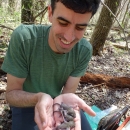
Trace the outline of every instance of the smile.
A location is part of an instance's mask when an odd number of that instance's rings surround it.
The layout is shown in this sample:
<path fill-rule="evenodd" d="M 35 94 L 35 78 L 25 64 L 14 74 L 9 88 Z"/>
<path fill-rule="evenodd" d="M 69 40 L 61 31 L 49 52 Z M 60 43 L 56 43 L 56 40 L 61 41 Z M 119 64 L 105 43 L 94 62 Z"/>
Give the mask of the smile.
<path fill-rule="evenodd" d="M 62 39 L 61 40 L 62 42 L 67 45 L 71 43 L 71 42 L 66 41 Z"/>

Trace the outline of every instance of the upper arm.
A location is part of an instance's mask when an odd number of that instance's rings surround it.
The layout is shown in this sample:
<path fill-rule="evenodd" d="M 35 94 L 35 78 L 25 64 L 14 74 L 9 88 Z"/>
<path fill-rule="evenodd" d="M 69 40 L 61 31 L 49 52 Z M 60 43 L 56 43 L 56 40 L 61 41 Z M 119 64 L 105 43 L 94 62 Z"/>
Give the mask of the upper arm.
<path fill-rule="evenodd" d="M 1 69 L 5 72 L 20 78 L 24 78 L 27 77 L 28 73 L 28 67 L 29 67 L 27 63 L 28 63 L 28 58 L 30 55 L 26 52 L 30 52 L 31 51 L 27 49 L 30 47 L 27 46 L 29 42 L 29 40 L 26 40 L 25 34 L 26 35 L 28 35 L 27 31 L 24 29 L 22 29 L 22 26 L 19 26 L 19 27 L 15 29 L 11 35 L 11 37 L 7 52 L 4 58 L 4 60 L 2 64 Z"/>
<path fill-rule="evenodd" d="M 76 90 L 78 86 L 80 79 L 80 77 L 75 77 L 69 76 L 69 77 L 63 89 L 62 93 L 75 93 Z"/>
<path fill-rule="evenodd" d="M 9 92 L 13 90 L 22 90 L 23 88 L 23 84 L 25 80 L 25 78 L 19 78 L 14 76 L 10 74 L 7 74 L 7 85 L 6 92 Z"/>

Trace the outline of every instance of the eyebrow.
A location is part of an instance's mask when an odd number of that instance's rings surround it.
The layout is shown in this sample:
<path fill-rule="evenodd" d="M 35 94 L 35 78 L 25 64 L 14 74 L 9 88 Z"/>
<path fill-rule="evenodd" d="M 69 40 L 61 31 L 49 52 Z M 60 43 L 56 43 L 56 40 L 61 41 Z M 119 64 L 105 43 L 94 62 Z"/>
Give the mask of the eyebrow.
<path fill-rule="evenodd" d="M 62 17 L 58 16 L 60 17 L 57 17 L 58 20 L 62 20 L 68 23 L 72 23 L 71 22 Z M 76 24 L 76 26 L 85 26 L 85 27 L 89 24 L 83 23 L 85 24 Z"/>
<path fill-rule="evenodd" d="M 72 23 L 71 22 L 62 17 L 59 17 L 56 19 L 61 20 L 62 20 L 68 23 Z"/>
<path fill-rule="evenodd" d="M 87 24 L 75 24 L 78 26 L 85 26 L 85 27 L 89 25 Z"/>

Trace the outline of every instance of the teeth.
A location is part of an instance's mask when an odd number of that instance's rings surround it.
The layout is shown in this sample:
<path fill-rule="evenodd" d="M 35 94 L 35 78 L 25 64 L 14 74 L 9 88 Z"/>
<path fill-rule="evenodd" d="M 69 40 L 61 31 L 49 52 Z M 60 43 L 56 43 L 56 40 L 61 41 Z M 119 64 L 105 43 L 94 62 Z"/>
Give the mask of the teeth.
<path fill-rule="evenodd" d="M 62 39 L 60 40 L 65 44 L 70 44 L 72 42 L 68 42 Z"/>

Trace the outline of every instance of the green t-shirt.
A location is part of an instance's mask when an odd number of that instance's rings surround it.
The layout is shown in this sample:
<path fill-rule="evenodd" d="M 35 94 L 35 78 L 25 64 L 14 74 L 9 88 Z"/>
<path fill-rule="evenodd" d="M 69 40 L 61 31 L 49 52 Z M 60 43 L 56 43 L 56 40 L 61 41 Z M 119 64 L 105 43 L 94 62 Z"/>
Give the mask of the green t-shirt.
<path fill-rule="evenodd" d="M 57 54 L 51 50 L 51 49 L 48 43 L 48 37 L 50 29 L 51 26 L 35 25 L 23 25 L 23 24 L 16 28 L 12 34 L 9 46 L 4 61 L 2 65 L 2 70 L 14 76 L 21 78 L 26 78 L 26 79 L 23 85 L 23 89 L 24 91 L 37 93 L 35 92 L 42 92 L 50 94 L 53 98 L 59 95 L 63 86 L 64 86 L 69 76 L 78 77 L 82 76 L 85 74 L 87 66 L 92 54 L 92 47 L 89 42 L 88 43 L 85 39 L 81 39 L 74 47 L 69 53 L 63 54 Z"/>

